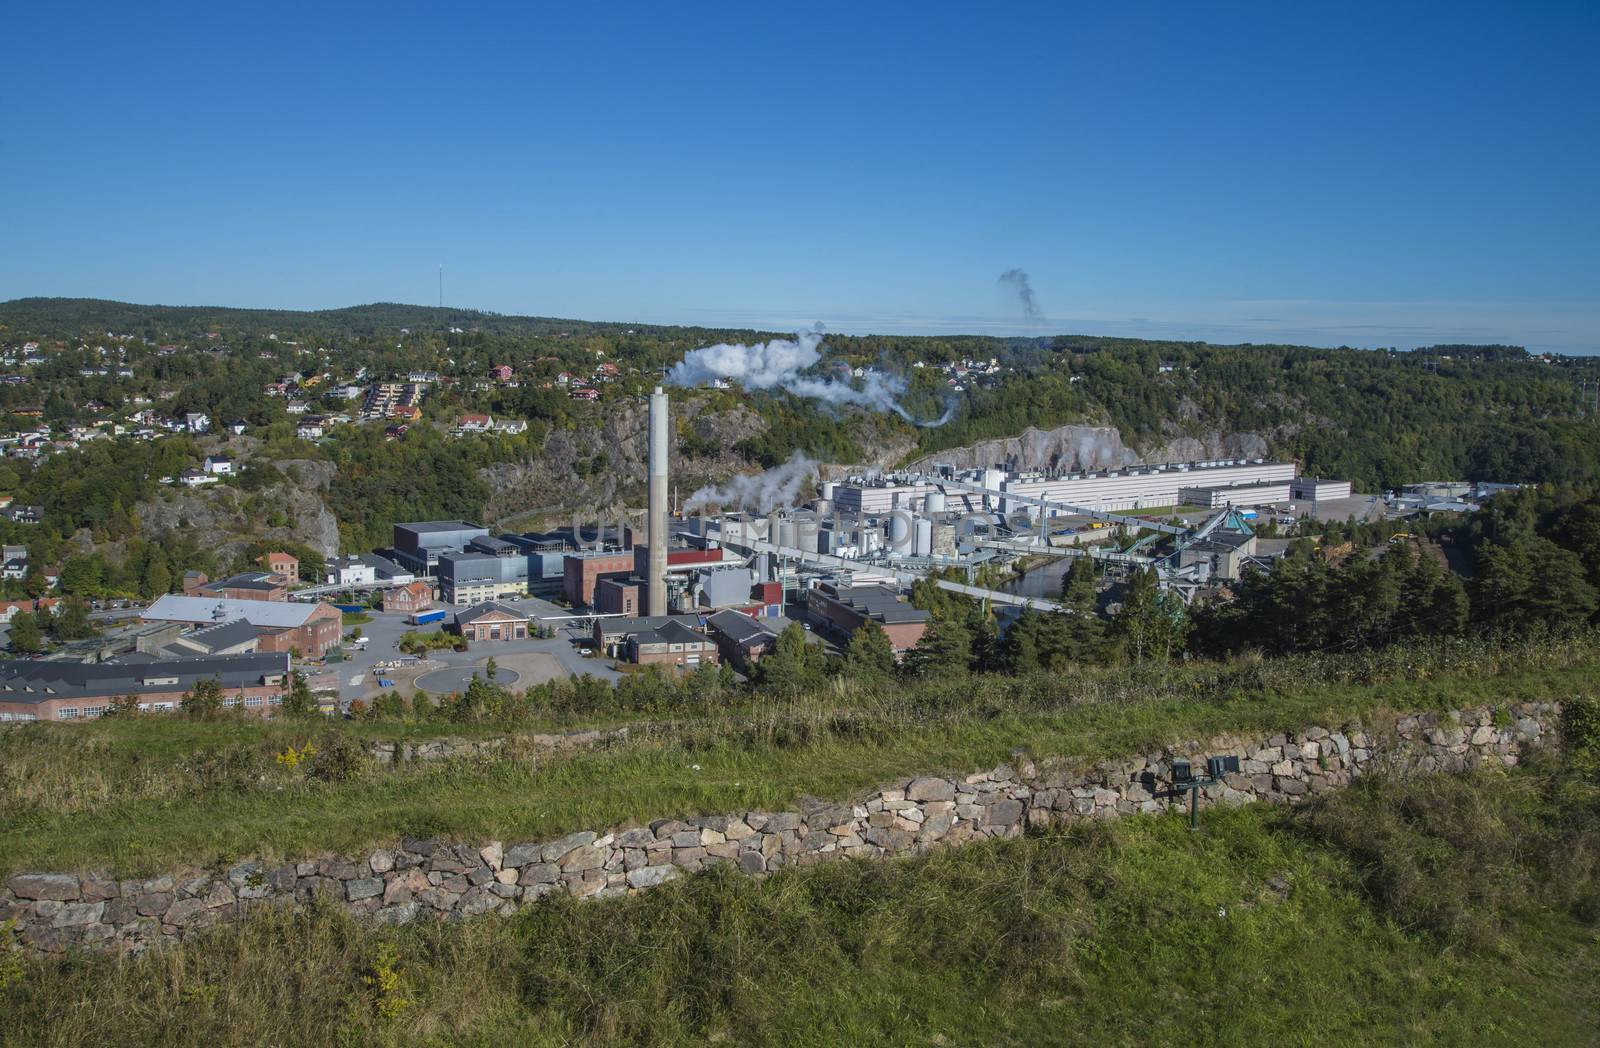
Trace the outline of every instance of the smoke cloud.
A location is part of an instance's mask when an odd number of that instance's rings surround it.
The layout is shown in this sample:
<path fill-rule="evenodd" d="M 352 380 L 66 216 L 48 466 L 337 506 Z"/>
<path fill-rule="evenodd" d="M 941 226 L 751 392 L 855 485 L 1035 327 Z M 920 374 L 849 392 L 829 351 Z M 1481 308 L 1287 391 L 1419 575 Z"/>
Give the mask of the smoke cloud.
<path fill-rule="evenodd" d="M 802 493 L 808 492 L 818 476 L 818 463 L 797 451 L 786 463 L 757 475 L 738 475 L 719 485 L 708 485 L 694 492 L 685 502 L 684 511 L 691 512 L 710 506 L 725 510 L 747 510 L 759 512 L 791 508 L 800 503 Z"/>
<path fill-rule="evenodd" d="M 1028 273 L 1020 268 L 1012 268 L 1002 273 L 998 279 L 999 283 L 1013 288 L 1021 304 L 1025 318 L 1031 321 L 1040 319 L 1041 313 Z"/>
<path fill-rule="evenodd" d="M 723 343 L 691 351 L 667 373 L 667 381 L 678 386 L 701 386 L 719 379 L 732 379 L 746 389 L 781 389 L 802 397 L 819 399 L 837 406 L 851 405 L 894 413 L 915 425 L 932 428 L 948 422 L 955 412 L 952 404 L 936 421 L 917 420 L 898 403 L 906 391 L 904 379 L 876 370 L 868 370 L 857 383 L 805 374 L 821 361 L 822 332 L 815 330 L 798 333 L 794 340 L 778 339 L 752 345 Z"/>

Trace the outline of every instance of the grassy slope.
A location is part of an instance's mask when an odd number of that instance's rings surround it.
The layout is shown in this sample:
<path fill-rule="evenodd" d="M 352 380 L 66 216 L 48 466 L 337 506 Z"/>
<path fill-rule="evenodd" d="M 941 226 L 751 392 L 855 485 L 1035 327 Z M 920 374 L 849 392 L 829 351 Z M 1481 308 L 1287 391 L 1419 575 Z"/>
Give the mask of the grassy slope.
<path fill-rule="evenodd" d="M 218 773 L 215 788 L 181 787 L 193 774 L 163 775 L 184 745 L 198 745 L 208 733 L 241 730 L 231 725 L 101 725 L 111 774 L 90 805 L 37 795 L 8 805 L 0 836 L 0 870 L 81 868 L 137 876 L 189 862 L 226 861 L 240 856 L 293 857 L 328 850 L 351 852 L 408 834 L 510 839 L 551 837 L 579 828 L 601 828 L 658 817 L 788 806 L 805 793 L 838 798 L 886 780 L 922 771 L 967 771 L 1000 763 L 1019 745 L 1040 756 L 1117 757 L 1167 741 L 1231 731 L 1286 730 L 1389 710 L 1436 708 L 1563 697 L 1593 686 L 1595 664 L 1585 660 L 1563 668 L 1371 685 L 1335 685 L 1209 702 L 1163 701 L 1095 704 L 1048 711 L 1001 713 L 987 719 L 960 717 L 852 722 L 842 731 L 823 718 L 798 742 L 793 731 L 706 730 L 546 761 L 497 760 L 382 773 L 347 783 L 320 783 L 293 774 L 257 781 Z M 157 742 L 159 730 L 171 727 L 175 739 Z M 11 756 L 18 767 L 27 755 L 21 744 Z M 27 790 L 23 780 L 7 789 Z"/>
<path fill-rule="evenodd" d="M 708 873 L 626 900 L 580 903 L 558 897 L 509 920 L 376 931 L 335 913 L 266 913 L 173 950 L 121 965 L 106 957 L 24 961 L 0 979 L 0 1041 L 57 1044 L 568 1044 L 575 1043 L 1251 1045 L 1392 1044 L 1591 1044 L 1600 1016 L 1596 881 L 1549 869 L 1557 856 L 1595 847 L 1600 818 L 1596 786 L 1552 788 L 1546 770 L 1352 789 L 1295 812 L 1257 807 L 1209 813 L 1198 836 L 1177 817 L 1137 819 L 948 850 L 909 860 L 828 864 L 757 881 Z M 1375 861 L 1353 846 L 1342 827 L 1376 826 Z M 1421 888 L 1426 900 L 1392 890 L 1398 882 Z M 1500 847 L 1506 826 L 1527 846 Z"/>

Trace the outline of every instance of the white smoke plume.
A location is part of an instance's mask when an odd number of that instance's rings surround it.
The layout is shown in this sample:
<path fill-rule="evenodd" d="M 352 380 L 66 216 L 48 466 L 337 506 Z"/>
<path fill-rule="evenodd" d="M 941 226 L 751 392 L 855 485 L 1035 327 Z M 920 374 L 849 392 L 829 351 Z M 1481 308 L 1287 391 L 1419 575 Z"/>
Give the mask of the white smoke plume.
<path fill-rule="evenodd" d="M 1002 273 L 998 279 L 1000 284 L 1012 287 L 1015 291 L 1022 307 L 1025 318 L 1030 321 L 1039 320 L 1041 313 L 1035 293 L 1031 285 L 1031 280 L 1027 272 L 1019 268 L 1012 268 Z"/>
<path fill-rule="evenodd" d="M 723 343 L 691 351 L 667 373 L 667 381 L 678 386 L 701 386 L 719 379 L 732 379 L 746 389 L 781 389 L 802 397 L 819 399 L 834 405 L 853 405 L 896 414 L 915 425 L 929 427 L 942 425 L 954 416 L 953 404 L 935 421 L 917 420 L 897 402 L 907 389 L 904 379 L 876 370 L 867 371 L 858 385 L 846 381 L 803 374 L 821 360 L 822 332 L 815 330 L 798 333 L 795 339 L 777 339 L 751 345 Z"/>
<path fill-rule="evenodd" d="M 684 511 L 691 512 L 710 506 L 725 510 L 747 510 L 761 512 L 791 508 L 800 503 L 802 493 L 808 492 L 818 477 L 818 463 L 800 452 L 795 452 L 787 462 L 760 474 L 734 476 L 721 485 L 708 485 L 694 492 L 685 502 Z"/>

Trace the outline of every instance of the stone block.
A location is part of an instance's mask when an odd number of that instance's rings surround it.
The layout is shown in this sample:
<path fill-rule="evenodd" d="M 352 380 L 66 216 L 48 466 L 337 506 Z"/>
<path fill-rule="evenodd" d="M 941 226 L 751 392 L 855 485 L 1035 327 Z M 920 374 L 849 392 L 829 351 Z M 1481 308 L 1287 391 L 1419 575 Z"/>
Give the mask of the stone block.
<path fill-rule="evenodd" d="M 352 901 L 381 896 L 385 890 L 385 881 L 380 877 L 369 877 L 352 879 L 344 882 L 345 893 L 347 900 Z"/>
<path fill-rule="evenodd" d="M 646 866 L 627 872 L 626 879 L 627 885 L 632 888 L 639 889 L 650 887 L 661 884 L 678 876 L 679 872 L 674 866 Z"/>
<path fill-rule="evenodd" d="M 542 860 L 547 863 L 558 861 L 576 849 L 588 846 L 597 840 L 597 834 L 591 831 L 579 831 L 547 844 L 542 849 Z"/>
<path fill-rule="evenodd" d="M 912 801 L 950 801 L 956 797 L 956 786 L 951 780 L 934 777 L 923 777 L 912 780 L 906 789 L 906 799 Z"/>
<path fill-rule="evenodd" d="M 504 850 L 502 857 L 502 868 L 520 868 L 529 864 L 542 861 L 542 855 L 543 845 L 536 843 L 518 843 Z"/>
<path fill-rule="evenodd" d="M 23 873 L 14 875 L 7 880 L 6 885 L 18 899 L 60 901 L 74 901 L 80 898 L 81 886 L 77 877 L 66 874 L 38 873 Z"/>

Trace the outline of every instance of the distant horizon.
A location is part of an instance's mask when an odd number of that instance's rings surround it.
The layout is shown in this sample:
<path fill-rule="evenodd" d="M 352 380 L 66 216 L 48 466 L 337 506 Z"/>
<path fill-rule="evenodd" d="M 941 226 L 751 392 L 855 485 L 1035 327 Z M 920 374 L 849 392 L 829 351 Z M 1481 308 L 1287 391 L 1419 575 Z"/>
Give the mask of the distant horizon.
<path fill-rule="evenodd" d="M 1314 349 L 1396 350 L 1409 351 L 1433 345 L 1509 345 L 1524 348 L 1531 354 L 1548 353 L 1569 356 L 1600 356 L 1600 346 L 1572 346 L 1538 343 L 1534 339 L 1470 329 L 1442 329 L 1425 335 L 1416 331 L 1372 336 L 1370 340 L 1337 339 L 1310 328 L 1251 329 L 1246 321 L 1189 324 L 1145 318 L 1079 318 L 1075 327 L 1073 319 L 1041 317 L 1027 322 L 1001 317 L 842 316 L 831 318 L 789 311 L 745 311 L 709 308 L 680 310 L 671 320 L 637 315 L 620 318 L 581 316 L 561 311 L 408 301 L 381 297 L 331 306 L 243 305 L 220 303 L 143 302 L 100 295 L 29 295 L 0 299 L 0 304 L 17 301 L 54 299 L 109 302 L 138 308 L 211 309 L 314 314 L 379 305 L 601 324 L 744 330 L 779 336 L 821 327 L 823 333 L 857 337 L 869 336 L 1034 338 L 1095 337 L 1232 345 L 1289 345 Z"/>

